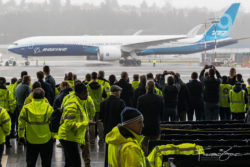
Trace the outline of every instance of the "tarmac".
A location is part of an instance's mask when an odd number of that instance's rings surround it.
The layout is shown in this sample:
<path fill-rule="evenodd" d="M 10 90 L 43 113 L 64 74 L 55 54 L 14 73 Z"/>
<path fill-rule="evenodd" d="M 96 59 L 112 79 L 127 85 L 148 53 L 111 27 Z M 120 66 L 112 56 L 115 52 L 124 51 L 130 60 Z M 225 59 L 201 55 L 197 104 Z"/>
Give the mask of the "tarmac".
<path fill-rule="evenodd" d="M 170 62 L 166 61 L 163 63 L 156 63 L 156 66 L 154 68 L 152 63 L 144 63 L 140 66 L 135 67 L 127 66 L 122 66 L 117 62 L 108 62 L 92 61 L 88 61 L 80 57 L 56 57 L 47 59 L 37 61 L 35 60 L 29 62 L 31 62 L 30 66 L 24 66 L 24 64 L 19 62 L 16 66 L 0 66 L 0 76 L 6 77 L 8 83 L 13 76 L 19 78 L 21 71 L 27 71 L 30 76 L 31 76 L 32 82 L 36 81 L 36 72 L 41 71 L 44 64 L 49 65 L 51 69 L 51 74 L 55 79 L 57 84 L 64 80 L 65 73 L 72 72 L 77 75 L 77 79 L 84 80 L 86 74 L 94 71 L 105 70 L 105 78 L 108 79 L 108 76 L 112 74 L 116 75 L 117 79 L 120 79 L 120 74 L 124 71 L 128 72 L 131 82 L 133 78 L 133 74 L 137 74 L 142 75 L 151 72 L 155 75 L 156 74 L 161 73 L 165 70 L 172 71 L 180 73 L 181 79 L 185 82 L 189 82 L 192 72 L 198 72 L 198 75 L 203 68 L 196 60 L 194 63 L 187 61 L 187 58 L 183 58 L 181 63 L 179 60 L 177 63 L 171 60 Z M 245 83 L 250 76 L 250 68 L 244 67 L 236 67 L 237 73 L 242 73 Z M 229 71 L 231 67 L 217 67 L 217 68 L 221 75 L 229 75 Z"/>

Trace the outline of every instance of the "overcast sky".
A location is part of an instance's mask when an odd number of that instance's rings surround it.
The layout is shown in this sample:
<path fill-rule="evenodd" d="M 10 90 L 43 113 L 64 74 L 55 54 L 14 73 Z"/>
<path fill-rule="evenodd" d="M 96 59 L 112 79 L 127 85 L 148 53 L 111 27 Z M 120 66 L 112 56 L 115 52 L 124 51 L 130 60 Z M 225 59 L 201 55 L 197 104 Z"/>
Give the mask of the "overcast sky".
<path fill-rule="evenodd" d="M 117 0 L 120 6 L 121 5 L 133 5 L 138 7 L 144 1 L 146 1 L 149 6 L 150 6 L 155 3 L 159 7 L 164 5 L 166 2 L 172 4 L 175 8 L 179 9 L 179 8 L 183 9 L 198 8 L 208 8 L 209 10 L 216 11 L 224 9 L 228 7 L 231 3 L 236 2 L 241 2 L 241 10 L 245 12 L 250 12 L 250 0 Z M 71 0 L 73 4 L 79 4 L 88 3 L 96 5 L 100 5 L 104 0 Z M 47 0 L 45 0 L 26 0 L 26 2 L 43 2 Z M 3 0 L 3 2 L 9 1 L 7 0 Z M 18 2 L 22 0 L 16 0 Z"/>

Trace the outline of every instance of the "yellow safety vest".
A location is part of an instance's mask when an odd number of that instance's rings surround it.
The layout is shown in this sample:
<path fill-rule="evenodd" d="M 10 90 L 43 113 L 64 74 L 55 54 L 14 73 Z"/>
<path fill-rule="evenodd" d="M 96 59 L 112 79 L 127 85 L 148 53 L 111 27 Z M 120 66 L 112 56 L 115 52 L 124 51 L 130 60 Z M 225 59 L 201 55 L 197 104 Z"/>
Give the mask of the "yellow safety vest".
<path fill-rule="evenodd" d="M 25 105 L 31 103 L 33 98 L 33 93 L 30 93 L 28 97 L 25 99 L 24 104 Z M 44 97 L 46 103 L 49 103 L 47 99 L 47 98 Z"/>
<path fill-rule="evenodd" d="M 96 111 L 96 112 L 100 112 L 100 103 L 101 103 L 103 99 L 102 100 L 103 88 L 101 85 L 98 89 L 92 89 L 88 84 L 87 88 L 88 86 L 89 95 L 92 99 L 94 103 Z"/>
<path fill-rule="evenodd" d="M 162 156 L 165 155 L 199 155 L 204 154 L 204 150 L 203 147 L 195 144 L 189 143 L 185 143 L 177 145 L 171 144 L 170 144 L 158 146 L 155 147 L 152 151 L 147 158 L 148 158 L 150 165 L 150 167 L 164 167 L 168 167 L 168 162 L 164 162 L 162 166 Z"/>
<path fill-rule="evenodd" d="M 83 100 L 83 106 L 87 113 L 89 120 L 93 120 L 94 117 L 96 112 L 94 103 L 91 97 L 89 96 L 88 96 L 87 100 Z M 63 98 L 63 102 L 62 103 L 61 108 L 65 108 L 67 104 L 67 100 L 70 99 L 73 95 L 74 97 L 75 91 L 71 91 L 70 93 Z"/>
<path fill-rule="evenodd" d="M 97 79 L 97 81 L 104 89 L 107 94 L 107 97 L 109 97 L 111 92 L 110 93 L 111 89 L 110 91 L 111 88 L 109 82 L 106 81 L 101 79 Z"/>
<path fill-rule="evenodd" d="M 7 89 L 13 94 L 15 86 L 15 84 L 11 84 L 7 86 Z"/>
<path fill-rule="evenodd" d="M 55 87 L 55 99 L 60 93 L 60 85 L 59 87 Z"/>
<path fill-rule="evenodd" d="M 0 107 L 1 107 L 7 110 L 7 112 L 12 113 L 14 113 L 14 111 L 16 107 L 16 101 L 12 93 L 13 92 L 11 92 L 7 89 L 0 89 Z"/>
<path fill-rule="evenodd" d="M 241 113 L 245 112 L 245 106 L 246 108 L 245 101 L 245 91 L 243 90 L 239 91 L 241 92 L 236 93 L 235 91 L 231 90 L 230 93 L 230 98 L 229 96 L 230 102 L 230 109 L 232 113 Z"/>
<path fill-rule="evenodd" d="M 145 158 L 143 150 L 141 148 L 140 143 L 143 139 L 144 138 L 130 131 L 135 137 L 135 139 L 130 137 L 128 138 L 123 137 L 119 130 L 117 126 L 112 129 L 112 131 L 107 134 L 105 140 L 107 144 L 108 142 L 108 163 L 109 167 L 146 167 L 146 158 Z"/>
<path fill-rule="evenodd" d="M 6 143 L 5 142 L 5 140 L 6 136 L 10 134 L 11 128 L 11 120 L 9 115 L 7 111 L 8 110 L 3 109 L 5 108 L 0 107 L 0 144 Z"/>
<path fill-rule="evenodd" d="M 66 80 L 66 82 L 68 82 L 72 89 L 73 87 L 74 89 L 74 80 Z"/>
<path fill-rule="evenodd" d="M 163 94 L 161 90 L 156 87 L 155 86 L 155 91 L 157 95 L 163 96 Z"/>
<path fill-rule="evenodd" d="M 247 87 L 248 95 L 247 93 L 248 101 L 247 107 L 249 108 L 250 106 L 250 86 Z"/>
<path fill-rule="evenodd" d="M 231 85 L 229 84 L 220 84 L 220 107 L 229 108 L 230 106 L 230 104 L 228 100 L 229 98 L 229 93 L 231 89 Z"/>
<path fill-rule="evenodd" d="M 140 81 L 132 81 L 132 83 L 131 84 L 134 89 L 134 90 L 138 88 L 140 84 Z"/>
<path fill-rule="evenodd" d="M 87 99 L 88 100 L 84 100 L 84 104 L 85 110 L 86 110 L 88 114 L 89 120 L 93 120 L 96 112 L 94 103 L 91 97 L 89 95 Z"/>
<path fill-rule="evenodd" d="M 49 123 L 50 118 L 53 112 L 53 108 L 48 104 L 44 98 L 42 99 L 32 99 L 31 103 L 24 105 L 20 113 L 20 115 L 18 119 L 18 126 L 19 124 L 18 130 L 18 134 L 19 138 L 24 138 L 26 133 L 26 138 L 29 143 L 34 144 L 44 144 L 48 142 L 52 137 L 52 133 L 50 132 Z"/>
<path fill-rule="evenodd" d="M 74 94 L 70 94 L 70 96 L 67 100 L 64 105 L 61 121 L 61 126 L 59 127 L 58 134 L 56 137 L 58 139 L 62 139 L 68 141 L 70 141 L 85 145 L 85 134 L 88 127 L 89 118 L 83 106 L 84 102 L 79 97 Z"/>

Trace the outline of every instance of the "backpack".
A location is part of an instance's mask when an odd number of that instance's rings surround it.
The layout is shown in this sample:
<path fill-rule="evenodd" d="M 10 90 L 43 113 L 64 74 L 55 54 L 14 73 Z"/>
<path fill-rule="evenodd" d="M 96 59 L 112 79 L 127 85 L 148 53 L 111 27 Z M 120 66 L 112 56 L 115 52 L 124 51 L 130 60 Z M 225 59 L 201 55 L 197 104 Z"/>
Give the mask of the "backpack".
<path fill-rule="evenodd" d="M 50 120 L 50 125 L 49 123 L 50 131 L 56 133 L 57 133 L 61 124 L 60 125 L 61 116 L 62 118 L 63 109 L 59 108 L 57 108 L 52 114 Z"/>

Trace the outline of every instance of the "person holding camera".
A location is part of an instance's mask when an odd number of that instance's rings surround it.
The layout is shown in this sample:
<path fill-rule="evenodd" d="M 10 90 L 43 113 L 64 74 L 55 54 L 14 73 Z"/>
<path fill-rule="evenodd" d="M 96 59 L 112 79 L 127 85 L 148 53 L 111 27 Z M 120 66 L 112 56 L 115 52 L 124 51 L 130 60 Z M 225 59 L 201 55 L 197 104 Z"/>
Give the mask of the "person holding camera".
<path fill-rule="evenodd" d="M 204 108 L 205 120 L 218 120 L 219 116 L 219 98 L 220 90 L 221 76 L 220 74 L 215 67 L 215 66 L 210 65 L 212 66 L 205 65 L 203 70 L 202 70 L 200 74 L 200 78 L 202 82 L 203 86 Z M 209 69 L 208 72 L 208 76 L 204 78 L 204 74 L 207 69 Z M 216 79 L 215 77 L 216 74 Z"/>
<path fill-rule="evenodd" d="M 164 88 L 163 91 L 163 95 L 165 104 L 165 108 L 163 113 L 162 116 L 162 120 L 160 121 L 166 121 L 168 122 L 170 118 L 170 121 L 177 121 L 178 119 L 177 111 L 178 97 L 178 93 L 179 93 L 178 89 L 176 85 L 176 80 L 175 82 L 176 75 L 174 72 L 170 72 L 164 71 L 164 75 L 166 75 L 170 74 L 170 75 L 167 79 L 167 83 Z"/>

